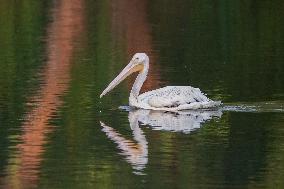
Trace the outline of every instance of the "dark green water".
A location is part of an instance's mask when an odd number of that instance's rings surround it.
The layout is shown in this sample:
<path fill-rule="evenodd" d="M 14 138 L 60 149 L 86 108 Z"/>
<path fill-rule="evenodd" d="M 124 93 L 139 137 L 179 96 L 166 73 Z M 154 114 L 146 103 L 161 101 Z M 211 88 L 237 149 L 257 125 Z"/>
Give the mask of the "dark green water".
<path fill-rule="evenodd" d="M 119 1 L 103 0 L 12 1 L 0 0 L 0 187 L 5 188 L 284 188 L 284 23 L 284 2 L 279 0 L 252 1 L 225 1 L 123 0 Z M 185 115 L 181 115 L 142 111 L 130 112 L 117 108 L 122 105 L 127 105 L 129 92 L 134 78 L 126 81 L 104 98 L 99 100 L 100 93 L 128 62 L 135 52 L 146 52 L 150 57 L 150 73 L 143 89 L 145 91 L 168 85 L 189 85 L 200 88 L 213 100 L 221 100 L 230 107 L 209 112 L 191 112 Z"/>

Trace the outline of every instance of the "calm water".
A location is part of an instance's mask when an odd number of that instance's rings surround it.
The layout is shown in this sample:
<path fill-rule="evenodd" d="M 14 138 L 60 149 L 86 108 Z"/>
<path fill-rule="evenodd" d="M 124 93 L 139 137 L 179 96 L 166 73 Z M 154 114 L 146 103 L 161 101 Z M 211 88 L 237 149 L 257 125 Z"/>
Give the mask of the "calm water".
<path fill-rule="evenodd" d="M 1 0 L 0 6 L 0 187 L 5 188 L 262 188 L 284 188 L 284 21 L 284 2 L 279 0 L 261 1 L 225 1 L 125 0 L 97 0 L 17 1 Z M 225 104 L 225 108 L 207 112 L 187 112 L 183 114 L 174 114 L 144 111 L 129 111 L 126 107 L 119 109 L 120 105 L 127 105 L 129 92 L 134 78 L 130 78 L 103 99 L 99 99 L 99 95 L 106 86 L 127 63 L 134 52 L 146 52 L 150 57 L 150 71 L 148 79 L 143 88 L 144 91 L 168 85 L 189 85 L 201 88 L 211 99 L 222 100 Z"/>

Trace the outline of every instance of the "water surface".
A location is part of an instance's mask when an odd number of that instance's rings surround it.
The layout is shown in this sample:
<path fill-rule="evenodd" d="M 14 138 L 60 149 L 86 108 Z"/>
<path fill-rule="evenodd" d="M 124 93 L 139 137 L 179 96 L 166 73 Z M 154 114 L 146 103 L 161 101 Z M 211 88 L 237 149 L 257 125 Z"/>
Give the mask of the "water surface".
<path fill-rule="evenodd" d="M 46 2 L 26 0 L 22 2 L 5 0 L 0 2 L 0 186 L 5 188 L 118 188 L 284 188 L 284 113 L 284 24 L 283 2 L 278 0 L 266 1 L 221 1 L 217 2 L 205 1 L 200 2 L 164 0 L 118 1 L 63 0 Z M 119 109 L 120 105 L 127 105 L 129 93 L 134 77 L 127 80 L 103 99 L 99 99 L 99 94 L 127 63 L 135 52 L 146 52 L 150 57 L 150 70 L 148 78 L 142 90 L 145 91 L 169 85 L 189 85 L 201 88 L 211 99 L 224 101 L 224 108 L 209 111 L 190 111 L 177 114 L 139 110 Z"/>

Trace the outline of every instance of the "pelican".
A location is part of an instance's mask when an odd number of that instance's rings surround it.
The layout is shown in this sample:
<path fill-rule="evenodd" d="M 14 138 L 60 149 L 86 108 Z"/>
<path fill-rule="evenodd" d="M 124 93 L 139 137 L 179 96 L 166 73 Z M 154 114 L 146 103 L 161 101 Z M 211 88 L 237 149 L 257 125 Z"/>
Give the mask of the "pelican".
<path fill-rule="evenodd" d="M 174 112 L 184 110 L 202 109 L 206 109 L 219 106 L 222 103 L 219 101 L 213 101 L 208 98 L 201 92 L 199 88 L 194 88 L 190 86 L 169 86 L 146 92 L 139 95 L 140 90 L 143 84 L 146 79 L 149 68 L 149 57 L 144 53 L 136 53 L 130 61 L 129 63 L 121 72 L 107 87 L 101 94 L 100 97 L 101 98 L 115 87 L 127 77 L 135 72 L 139 72 L 139 73 L 132 87 L 129 98 L 129 106 L 140 109 L 156 110 L 169 111 Z"/>

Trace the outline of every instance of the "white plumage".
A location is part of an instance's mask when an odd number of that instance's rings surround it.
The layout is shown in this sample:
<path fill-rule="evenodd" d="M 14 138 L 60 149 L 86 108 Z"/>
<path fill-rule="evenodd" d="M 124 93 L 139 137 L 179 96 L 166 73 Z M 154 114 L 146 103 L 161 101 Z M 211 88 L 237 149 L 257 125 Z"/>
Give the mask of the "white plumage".
<path fill-rule="evenodd" d="M 220 102 L 215 102 L 206 97 L 200 90 L 199 88 L 195 88 L 188 86 L 168 86 L 162 88 L 144 93 L 138 96 L 138 103 L 137 107 L 140 107 L 144 109 L 160 110 L 171 111 L 177 111 L 181 110 L 194 109 L 209 108 L 214 107 L 220 105 Z"/>
<path fill-rule="evenodd" d="M 122 81 L 129 75 L 134 72 L 140 71 L 133 85 L 132 89 L 130 93 L 129 101 L 129 105 L 133 107 L 152 110 L 176 111 L 192 109 L 206 109 L 219 106 L 222 103 L 219 101 L 213 101 L 208 98 L 201 92 L 199 88 L 194 88 L 190 86 L 169 86 L 154 90 L 150 91 L 144 93 L 139 95 L 140 90 L 143 84 L 146 79 L 149 67 L 149 60 L 148 56 L 144 53 L 136 53 L 130 62 L 122 71 L 108 86 L 102 93 L 100 96 L 101 97 L 111 90 Z"/>

